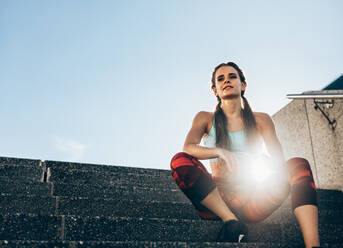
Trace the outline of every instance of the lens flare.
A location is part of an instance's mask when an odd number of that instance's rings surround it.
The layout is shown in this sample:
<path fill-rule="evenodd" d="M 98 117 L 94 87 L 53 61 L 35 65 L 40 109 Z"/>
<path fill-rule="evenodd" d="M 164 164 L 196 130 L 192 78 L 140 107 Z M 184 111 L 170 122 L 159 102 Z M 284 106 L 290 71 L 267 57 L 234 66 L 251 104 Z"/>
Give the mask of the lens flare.
<path fill-rule="evenodd" d="M 269 177 L 272 172 L 271 171 L 268 165 L 268 161 L 264 158 L 263 157 L 259 157 L 254 161 L 254 165 L 252 167 L 251 173 L 253 178 L 259 183 L 263 182 L 265 179 Z"/>
<path fill-rule="evenodd" d="M 261 184 L 262 183 L 273 173 L 271 161 L 269 157 L 264 155 L 258 154 L 241 154 L 239 161 L 240 173 L 240 178 L 241 182 L 248 185 L 249 184 L 254 185 L 257 183 Z"/>

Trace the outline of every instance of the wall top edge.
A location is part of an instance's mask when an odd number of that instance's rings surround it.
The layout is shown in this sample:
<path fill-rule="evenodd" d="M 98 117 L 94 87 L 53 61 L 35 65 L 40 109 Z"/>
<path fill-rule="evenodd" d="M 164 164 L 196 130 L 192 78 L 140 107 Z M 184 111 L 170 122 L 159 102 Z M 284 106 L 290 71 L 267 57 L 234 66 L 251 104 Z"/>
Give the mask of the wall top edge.
<path fill-rule="evenodd" d="M 321 90 L 317 91 L 305 91 L 301 94 L 312 93 L 343 93 L 343 90 Z"/>

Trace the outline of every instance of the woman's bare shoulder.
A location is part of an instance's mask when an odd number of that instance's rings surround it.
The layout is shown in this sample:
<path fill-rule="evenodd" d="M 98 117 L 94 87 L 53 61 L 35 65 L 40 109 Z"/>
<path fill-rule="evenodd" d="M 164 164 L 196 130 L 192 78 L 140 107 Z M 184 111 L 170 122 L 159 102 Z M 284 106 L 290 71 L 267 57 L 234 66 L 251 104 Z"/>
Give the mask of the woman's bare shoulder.
<path fill-rule="evenodd" d="M 254 115 L 256 119 L 256 121 L 266 121 L 264 120 L 269 119 L 272 117 L 268 116 L 270 115 L 264 112 L 253 112 Z"/>
<path fill-rule="evenodd" d="M 206 117 L 212 117 L 214 114 L 214 112 L 204 111 L 200 111 L 197 113 L 200 113 Z"/>
<path fill-rule="evenodd" d="M 262 112 L 253 112 L 253 113 L 255 117 L 255 118 L 259 118 L 269 114 Z"/>
<path fill-rule="evenodd" d="M 253 112 L 256 122 L 259 132 L 260 130 L 261 132 L 266 125 L 267 124 L 271 121 L 271 116 L 270 118 L 269 114 L 262 112 Z"/>
<path fill-rule="evenodd" d="M 196 118 L 198 118 L 201 122 L 206 124 L 206 133 L 208 133 L 212 125 L 213 118 L 214 116 L 214 112 L 204 111 L 199 111 L 196 116 Z"/>
<path fill-rule="evenodd" d="M 209 119 L 213 118 L 214 113 L 213 112 L 205 111 L 200 111 L 195 115 L 204 119 Z"/>

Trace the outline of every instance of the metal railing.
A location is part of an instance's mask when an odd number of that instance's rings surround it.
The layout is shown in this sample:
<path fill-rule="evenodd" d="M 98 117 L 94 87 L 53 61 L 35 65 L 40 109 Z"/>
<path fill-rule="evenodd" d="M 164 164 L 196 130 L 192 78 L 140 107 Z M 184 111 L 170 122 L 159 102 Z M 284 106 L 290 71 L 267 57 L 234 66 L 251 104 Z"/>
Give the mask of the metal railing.
<path fill-rule="evenodd" d="M 329 116 L 320 106 L 320 105 L 324 105 L 326 109 L 328 109 L 333 108 L 335 99 L 343 99 L 343 93 L 304 93 L 302 94 L 287 94 L 287 98 L 292 99 L 313 99 L 314 104 L 314 108 L 315 110 L 319 110 L 322 114 L 327 120 L 333 131 L 334 131 L 337 124 L 337 122 L 335 119 L 331 120 Z M 328 99 L 326 100 L 317 100 L 319 99 Z"/>
<path fill-rule="evenodd" d="M 287 94 L 287 98 L 292 99 L 296 99 L 294 98 L 301 99 L 306 99 L 323 98 L 343 98 L 343 93 L 304 93 L 302 94 Z"/>

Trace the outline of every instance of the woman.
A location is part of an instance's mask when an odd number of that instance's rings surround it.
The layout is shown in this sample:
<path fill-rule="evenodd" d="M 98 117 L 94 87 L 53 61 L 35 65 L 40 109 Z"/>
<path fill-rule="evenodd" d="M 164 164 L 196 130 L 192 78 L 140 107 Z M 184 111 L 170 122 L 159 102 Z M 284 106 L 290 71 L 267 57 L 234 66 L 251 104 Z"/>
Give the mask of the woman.
<path fill-rule="evenodd" d="M 196 114 L 184 144 L 183 151 L 174 155 L 170 164 L 173 177 L 179 187 L 190 200 L 194 206 L 198 215 L 203 219 L 220 219 L 224 222 L 216 241 L 239 242 L 242 237 L 247 234 L 247 228 L 244 223 L 261 221 L 268 217 L 278 208 L 291 191 L 292 209 L 300 225 L 306 247 L 319 246 L 317 197 L 312 172 L 308 161 L 300 157 L 295 157 L 285 161 L 281 145 L 276 135 L 274 124 L 270 116 L 265 113 L 252 112 L 248 102 L 244 95 L 247 85 L 243 72 L 234 62 L 219 64 L 214 70 L 212 76 L 212 89 L 218 101 L 216 108 L 214 113 L 202 111 Z M 272 163 L 273 174 L 266 175 L 263 183 L 254 182 L 250 177 L 258 173 L 248 173 L 253 167 L 261 172 L 261 167 L 256 162 L 263 140 L 269 154 L 269 159 Z M 208 172 L 199 160 L 210 159 L 212 174 Z M 201 140 L 205 141 L 204 146 L 200 145 Z"/>

